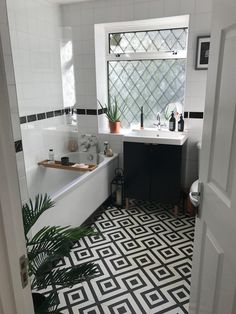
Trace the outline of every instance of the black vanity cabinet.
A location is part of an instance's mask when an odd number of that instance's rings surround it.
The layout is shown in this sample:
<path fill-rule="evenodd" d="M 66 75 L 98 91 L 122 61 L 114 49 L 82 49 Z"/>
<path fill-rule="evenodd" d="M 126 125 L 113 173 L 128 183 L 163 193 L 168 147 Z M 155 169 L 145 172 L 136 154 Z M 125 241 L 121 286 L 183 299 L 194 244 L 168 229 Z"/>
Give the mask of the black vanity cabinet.
<path fill-rule="evenodd" d="M 151 200 L 163 202 L 170 202 L 177 203 L 180 197 L 181 177 L 181 165 L 182 145 L 172 145 L 152 144 L 129 142 L 124 142 L 124 164 L 125 186 L 125 191 L 126 197 L 142 200 Z"/>

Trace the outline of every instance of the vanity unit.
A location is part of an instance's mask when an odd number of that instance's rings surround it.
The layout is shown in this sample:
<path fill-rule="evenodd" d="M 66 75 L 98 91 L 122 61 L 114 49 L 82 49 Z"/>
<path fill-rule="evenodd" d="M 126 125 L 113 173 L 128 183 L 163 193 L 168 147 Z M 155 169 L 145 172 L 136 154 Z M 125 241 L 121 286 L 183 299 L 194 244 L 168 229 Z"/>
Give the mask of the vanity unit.
<path fill-rule="evenodd" d="M 165 131 L 151 130 L 135 130 L 124 136 L 124 164 L 125 186 L 125 193 L 127 198 L 133 198 L 143 200 L 149 200 L 154 201 L 178 203 L 180 195 L 181 183 L 181 167 L 183 146 L 186 141 L 187 137 L 186 133 L 181 133 Z"/>

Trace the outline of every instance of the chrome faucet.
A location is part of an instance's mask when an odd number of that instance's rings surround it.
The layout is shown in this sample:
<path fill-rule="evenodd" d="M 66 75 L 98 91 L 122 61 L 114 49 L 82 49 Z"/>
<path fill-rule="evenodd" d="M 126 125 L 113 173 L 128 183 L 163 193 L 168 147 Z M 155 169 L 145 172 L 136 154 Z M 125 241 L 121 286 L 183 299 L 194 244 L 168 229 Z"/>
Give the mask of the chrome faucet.
<path fill-rule="evenodd" d="M 161 128 L 161 117 L 159 111 L 157 114 L 157 123 L 154 123 L 155 127 L 156 125 L 159 131 Z"/>

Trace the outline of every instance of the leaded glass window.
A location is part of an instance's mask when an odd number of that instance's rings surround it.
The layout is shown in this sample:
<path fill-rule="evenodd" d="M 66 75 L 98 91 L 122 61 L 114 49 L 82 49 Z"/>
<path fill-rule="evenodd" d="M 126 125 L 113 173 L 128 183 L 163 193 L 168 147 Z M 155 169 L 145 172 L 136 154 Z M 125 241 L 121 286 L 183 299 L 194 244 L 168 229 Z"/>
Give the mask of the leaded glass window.
<path fill-rule="evenodd" d="M 113 33 L 109 34 L 109 52 L 115 54 L 126 53 L 149 52 L 168 51 L 185 50 L 186 48 L 187 28 L 179 28 L 177 29 L 169 29 L 150 31 L 129 32 L 117 33 Z"/>
<path fill-rule="evenodd" d="M 108 96 L 111 102 L 116 97 L 119 103 L 126 102 L 127 108 L 125 112 L 122 116 L 123 125 L 127 126 L 132 123 L 137 124 L 140 122 L 140 107 L 144 107 L 145 126 L 151 127 L 155 121 L 158 112 L 161 113 L 163 118 L 167 118 L 164 114 L 166 106 L 170 103 L 178 102 L 184 104 L 186 61 L 187 40 L 188 28 L 179 28 L 177 29 L 167 29 L 163 30 L 115 33 L 109 34 L 108 78 Z"/>

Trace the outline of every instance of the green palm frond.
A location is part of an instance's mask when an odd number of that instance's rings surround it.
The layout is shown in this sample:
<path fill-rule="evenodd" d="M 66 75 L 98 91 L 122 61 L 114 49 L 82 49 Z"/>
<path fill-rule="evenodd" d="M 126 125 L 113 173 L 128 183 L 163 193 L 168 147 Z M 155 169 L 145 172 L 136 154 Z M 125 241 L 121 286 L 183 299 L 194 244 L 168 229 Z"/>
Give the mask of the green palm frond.
<path fill-rule="evenodd" d="M 35 309 L 35 314 L 61 314 L 61 313 L 58 309 L 57 311 L 58 305 L 58 299 L 57 294 L 53 293 L 51 293 L 47 296 L 44 296 L 45 298 L 41 305 L 36 308 Z"/>
<path fill-rule="evenodd" d="M 59 261 L 64 257 L 68 257 L 75 241 L 79 240 L 83 237 L 97 234 L 92 227 L 79 227 L 73 228 L 69 226 L 65 227 L 55 226 L 45 226 L 35 234 L 32 238 L 28 238 L 27 236 L 31 228 L 45 211 L 54 206 L 54 203 L 47 194 L 43 195 L 37 195 L 34 203 L 30 198 L 29 202 L 23 205 L 22 210 L 28 256 L 29 273 L 32 283 L 31 282 L 32 289 L 41 289 L 53 285 L 59 285 L 63 287 L 70 287 L 87 279 L 96 273 L 98 267 L 92 263 L 85 263 L 75 266 L 70 269 L 64 268 L 56 268 Z M 57 309 L 58 298 L 57 300 L 57 293 L 51 294 L 44 300 L 42 304 L 35 309 L 35 314 L 61 314 Z"/>
<path fill-rule="evenodd" d="M 62 268 L 53 269 L 50 273 L 44 274 L 37 274 L 34 278 L 32 285 L 33 287 L 38 289 L 42 289 L 52 284 L 60 286 L 65 288 L 66 287 L 71 287 L 86 280 L 97 273 L 97 266 L 93 263 L 88 262 L 80 265 L 73 266 L 73 267 L 68 269 Z"/>
<path fill-rule="evenodd" d="M 44 261 L 50 256 L 53 261 L 58 260 L 58 256 L 69 256 L 72 247 L 75 241 L 77 241 L 85 236 L 93 235 L 98 234 L 92 229 L 94 228 L 84 227 L 71 228 L 69 227 L 60 227 L 55 226 L 51 227 L 43 227 L 32 239 L 27 242 L 28 254 L 29 268 L 30 272 L 35 274 L 35 269 L 39 268 Z M 52 257 L 55 256 L 55 258 Z"/>
<path fill-rule="evenodd" d="M 37 254 L 37 252 L 48 251 L 52 253 L 60 254 L 64 256 L 64 249 L 68 246 L 71 250 L 71 245 L 74 241 L 78 241 L 83 237 L 97 234 L 93 228 L 87 227 L 78 227 L 72 228 L 68 226 L 66 227 L 53 226 L 53 227 L 48 226 L 44 227 L 39 231 L 36 234 L 32 239 L 28 241 L 27 246 L 29 249 L 29 253 L 33 255 Z"/>
<path fill-rule="evenodd" d="M 27 240 L 27 235 L 29 231 L 41 215 L 44 212 L 50 208 L 52 208 L 55 204 L 50 198 L 47 194 L 43 195 L 37 195 L 35 199 L 35 200 L 34 204 L 30 198 L 29 202 L 23 205 L 22 210 L 23 219 L 25 235 L 25 236 Z"/>

